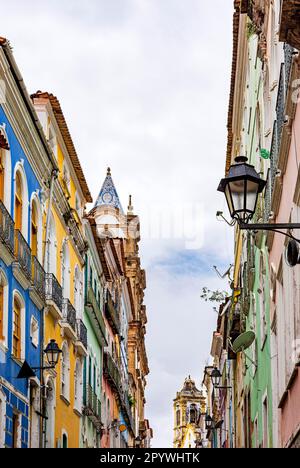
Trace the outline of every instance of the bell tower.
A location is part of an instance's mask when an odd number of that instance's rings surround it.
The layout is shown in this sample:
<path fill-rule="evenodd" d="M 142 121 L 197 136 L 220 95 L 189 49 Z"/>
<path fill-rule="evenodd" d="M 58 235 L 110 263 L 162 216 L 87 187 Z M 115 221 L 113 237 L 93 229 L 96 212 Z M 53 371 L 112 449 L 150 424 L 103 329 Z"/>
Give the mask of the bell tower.
<path fill-rule="evenodd" d="M 194 381 L 193 381 L 190 376 L 185 381 L 182 390 L 178 392 L 174 401 L 173 410 L 174 408 L 174 437 L 173 444 L 174 448 L 196 448 L 197 431 L 199 427 L 200 415 L 204 413 L 206 408 L 206 399 L 202 391 L 197 389 Z"/>

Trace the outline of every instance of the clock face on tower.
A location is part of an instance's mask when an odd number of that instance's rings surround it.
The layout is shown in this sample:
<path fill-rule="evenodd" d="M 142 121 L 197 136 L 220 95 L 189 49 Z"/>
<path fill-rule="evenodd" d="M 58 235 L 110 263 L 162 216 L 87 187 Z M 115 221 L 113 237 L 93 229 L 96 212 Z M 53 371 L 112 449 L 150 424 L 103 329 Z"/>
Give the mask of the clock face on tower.
<path fill-rule="evenodd" d="M 113 198 L 111 194 L 109 192 L 105 192 L 102 197 L 102 199 L 105 204 L 109 204 L 111 203 Z"/>

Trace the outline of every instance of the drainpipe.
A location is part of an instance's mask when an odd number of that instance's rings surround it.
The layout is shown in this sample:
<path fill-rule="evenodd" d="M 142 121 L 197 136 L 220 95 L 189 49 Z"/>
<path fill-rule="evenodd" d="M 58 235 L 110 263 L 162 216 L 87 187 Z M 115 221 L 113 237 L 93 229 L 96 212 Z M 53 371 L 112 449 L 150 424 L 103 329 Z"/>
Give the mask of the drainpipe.
<path fill-rule="evenodd" d="M 49 202 L 48 207 L 46 224 L 45 245 L 43 262 L 44 270 L 48 273 L 47 263 L 49 243 L 50 227 L 51 213 L 51 209 L 53 201 L 54 187 L 55 181 L 58 176 L 58 170 L 54 169 L 51 174 Z M 40 448 L 44 448 L 45 444 L 45 434 L 46 426 L 44 398 L 43 394 L 45 383 L 44 376 L 44 372 L 45 371 L 41 370 L 41 384 L 40 409 L 41 416 L 40 429 Z M 44 352 L 45 326 L 45 307 L 42 312 L 41 321 L 41 359 L 41 367 L 44 368 Z"/>

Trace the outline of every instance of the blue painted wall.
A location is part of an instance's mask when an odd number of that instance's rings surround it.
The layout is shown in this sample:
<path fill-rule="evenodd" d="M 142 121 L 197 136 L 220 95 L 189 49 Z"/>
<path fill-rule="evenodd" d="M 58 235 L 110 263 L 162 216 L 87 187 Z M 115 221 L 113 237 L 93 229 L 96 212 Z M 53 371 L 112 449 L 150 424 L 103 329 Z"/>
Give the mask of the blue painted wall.
<path fill-rule="evenodd" d="M 13 291 L 17 290 L 24 300 L 26 313 L 25 326 L 25 357 L 30 366 L 35 367 L 40 367 L 40 339 L 38 347 L 33 346 L 30 336 L 30 327 L 31 317 L 34 316 L 39 323 L 40 337 L 42 329 L 41 313 L 31 299 L 29 294 L 29 290 L 25 291 L 12 274 L 12 267 L 7 267 L 4 262 L 0 259 L 0 268 L 4 273 L 8 281 L 8 351 L 0 350 L 0 376 L 5 379 L 2 389 L 7 398 L 6 425 L 6 446 L 12 446 L 12 419 L 13 411 L 16 410 L 21 414 L 21 443 L 23 448 L 28 447 L 28 418 L 29 408 L 22 400 L 16 396 L 16 391 L 28 399 L 28 382 L 25 380 L 18 380 L 17 376 L 20 370 L 20 365 L 12 357 L 12 340 L 13 318 Z M 11 126 L 6 116 L 2 107 L 0 105 L 0 125 L 6 124 L 5 128 L 10 148 L 11 162 L 11 216 L 14 217 L 14 182 L 13 178 L 15 166 L 22 158 L 24 161 L 24 169 L 26 174 L 28 189 L 28 231 L 27 240 L 30 244 L 30 227 L 31 223 L 29 202 L 33 193 L 40 189 L 40 185 Z M 5 380 L 9 385 L 5 386 Z M 36 376 L 40 377 L 39 372 Z"/>

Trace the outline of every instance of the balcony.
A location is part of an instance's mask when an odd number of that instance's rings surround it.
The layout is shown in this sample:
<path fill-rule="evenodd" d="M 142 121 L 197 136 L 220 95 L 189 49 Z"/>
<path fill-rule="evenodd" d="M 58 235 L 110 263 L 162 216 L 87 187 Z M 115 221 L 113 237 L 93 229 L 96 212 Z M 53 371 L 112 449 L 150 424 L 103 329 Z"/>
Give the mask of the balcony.
<path fill-rule="evenodd" d="M 31 298 L 36 305 L 40 310 L 44 307 L 45 303 L 46 294 L 45 289 L 46 274 L 43 268 L 36 257 L 32 257 L 32 285 L 30 289 L 30 294 Z"/>
<path fill-rule="evenodd" d="M 0 233 L 1 253 L 1 257 L 6 264 L 9 265 L 13 262 L 14 256 L 14 222 L 6 208 L 0 199 Z"/>
<path fill-rule="evenodd" d="M 102 425 L 101 420 L 101 403 L 94 391 L 92 387 L 88 385 L 85 390 L 84 403 L 83 414 L 88 417 L 95 426 L 100 429 Z"/>
<path fill-rule="evenodd" d="M 31 285 L 32 273 L 31 249 L 24 238 L 22 234 L 19 230 L 15 230 L 15 260 L 13 263 L 13 273 L 15 277 L 24 289 L 28 289 Z"/>
<path fill-rule="evenodd" d="M 94 331 L 97 336 L 99 340 L 103 345 L 103 346 L 107 346 L 106 333 L 106 327 L 102 313 L 94 292 L 92 285 L 88 284 L 85 303 L 86 312 L 92 324 Z"/>
<path fill-rule="evenodd" d="M 129 430 L 135 435 L 136 428 L 135 423 L 135 421 L 132 414 L 131 407 L 129 403 L 128 395 L 126 391 L 123 395 L 123 397 L 121 399 L 121 405 L 123 412 L 123 414 Z"/>
<path fill-rule="evenodd" d="M 63 315 L 63 319 L 62 317 L 61 323 L 64 333 L 64 335 L 68 337 L 75 342 L 77 339 L 77 334 L 76 311 L 75 309 L 68 299 L 63 299 L 62 309 Z"/>
<path fill-rule="evenodd" d="M 293 47 L 300 50 L 300 23 L 299 19 L 300 15 L 300 0 L 282 0 L 281 14 L 280 23 L 280 41 L 286 42 Z"/>
<path fill-rule="evenodd" d="M 120 324 L 118 308 L 117 304 L 115 304 L 113 300 L 109 291 L 107 291 L 107 298 L 105 306 L 105 315 L 112 329 L 115 334 L 119 334 L 120 332 Z"/>
<path fill-rule="evenodd" d="M 56 278 L 53 274 L 48 273 L 46 276 L 46 301 L 48 308 L 49 313 L 52 315 L 55 320 L 62 320 L 62 305 L 63 299 L 62 288 Z"/>
<path fill-rule="evenodd" d="M 108 352 L 104 352 L 104 358 L 103 371 L 104 375 L 117 393 L 120 394 L 121 388 L 121 377 L 119 368 L 117 364 Z"/>
<path fill-rule="evenodd" d="M 88 342 L 87 333 L 87 329 L 82 320 L 81 319 L 77 319 L 76 325 L 77 331 L 77 339 L 75 345 L 79 354 L 82 356 L 87 356 L 87 350 Z"/>

